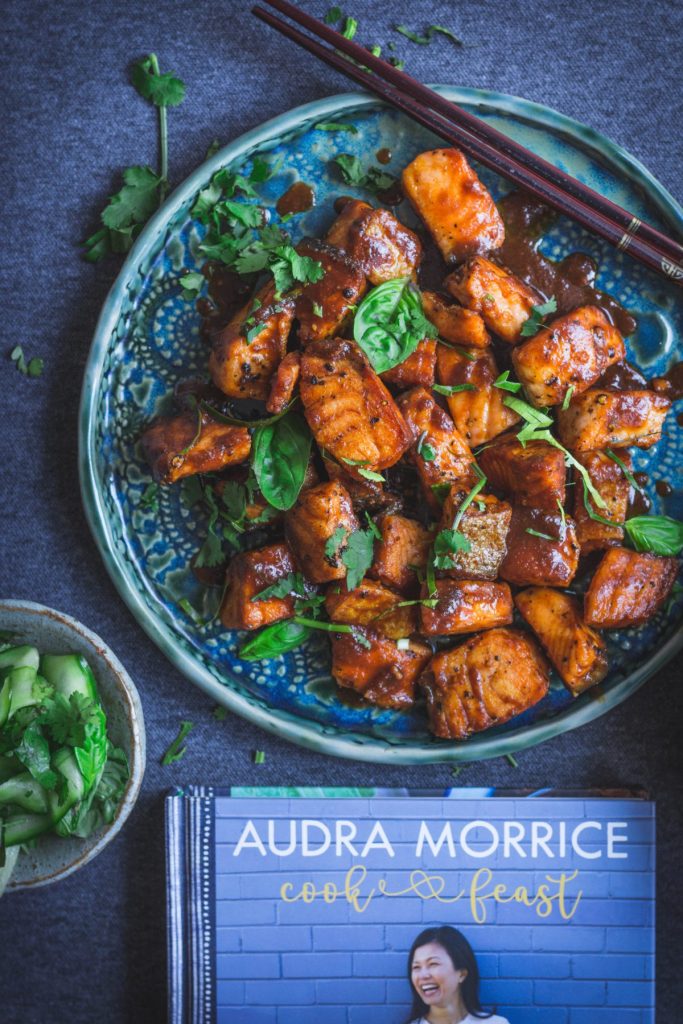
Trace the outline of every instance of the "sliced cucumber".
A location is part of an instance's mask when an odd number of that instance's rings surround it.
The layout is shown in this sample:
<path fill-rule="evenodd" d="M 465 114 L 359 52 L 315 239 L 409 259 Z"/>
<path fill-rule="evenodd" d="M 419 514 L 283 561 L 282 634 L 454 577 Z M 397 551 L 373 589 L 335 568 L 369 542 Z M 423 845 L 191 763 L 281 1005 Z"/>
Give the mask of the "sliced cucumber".
<path fill-rule="evenodd" d="M 62 748 L 53 756 L 52 766 L 65 777 L 67 783 L 65 792 L 61 800 L 53 790 L 47 795 L 49 810 L 47 814 L 18 814 L 8 817 L 4 823 L 3 836 L 4 843 L 7 847 L 27 842 L 54 827 L 75 804 L 82 798 L 84 790 L 83 780 L 74 757 L 69 748 Z"/>
<path fill-rule="evenodd" d="M 25 810 L 41 814 L 48 813 L 48 795 L 43 786 L 33 778 L 29 772 L 23 772 L 9 779 L 0 785 L 0 804 L 16 804 Z"/>
<path fill-rule="evenodd" d="M 9 715 L 10 701 L 10 686 L 9 679 L 6 679 L 0 688 L 0 729 L 5 723 Z"/>
<path fill-rule="evenodd" d="M 39 666 L 40 656 L 38 649 L 32 646 L 26 645 L 21 645 L 8 648 L 0 653 L 0 671 L 21 666 L 28 666 L 32 667 L 37 671 Z"/>
<path fill-rule="evenodd" d="M 9 685 L 9 709 L 7 717 L 11 718 L 20 708 L 36 705 L 39 701 L 34 693 L 34 685 L 37 679 L 37 670 L 30 666 L 23 666 L 12 669 L 6 680 Z"/>
<path fill-rule="evenodd" d="M 75 692 L 96 702 L 99 700 L 95 678 L 89 665 L 82 656 L 75 654 L 66 655 L 42 655 L 39 666 L 41 674 L 56 690 L 68 699 Z"/>

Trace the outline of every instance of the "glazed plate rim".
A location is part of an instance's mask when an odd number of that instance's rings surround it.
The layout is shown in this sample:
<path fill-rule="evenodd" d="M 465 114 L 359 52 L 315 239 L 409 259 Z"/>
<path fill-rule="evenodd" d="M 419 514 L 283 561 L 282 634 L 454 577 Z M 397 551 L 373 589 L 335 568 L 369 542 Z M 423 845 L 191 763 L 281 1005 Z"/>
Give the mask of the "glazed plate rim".
<path fill-rule="evenodd" d="M 130 281 L 145 258 L 150 255 L 176 213 L 220 168 L 246 158 L 250 153 L 305 125 L 308 121 L 384 105 L 374 96 L 356 92 L 338 94 L 293 108 L 238 137 L 202 164 L 173 192 L 143 230 L 126 259 L 106 299 L 97 324 L 84 375 L 79 416 L 79 478 L 86 517 L 110 577 L 134 618 L 174 666 L 218 703 L 269 732 L 297 744 L 330 755 L 362 761 L 397 765 L 477 761 L 515 753 L 592 721 L 628 698 L 683 647 L 683 625 L 648 659 L 625 678 L 610 685 L 599 699 L 584 698 L 548 719 L 491 736 L 485 731 L 463 742 L 404 740 L 396 741 L 334 727 L 268 705 L 263 699 L 230 688 L 237 681 L 226 672 L 227 685 L 182 647 L 128 579 L 128 572 L 114 543 L 95 472 L 95 435 L 98 393 L 107 349 Z M 683 231 L 683 209 L 639 161 L 595 130 L 542 105 L 512 96 L 489 91 L 439 85 L 433 87 L 451 100 L 513 117 L 567 138 L 573 146 L 585 150 L 644 191 L 666 221 L 677 231 Z"/>

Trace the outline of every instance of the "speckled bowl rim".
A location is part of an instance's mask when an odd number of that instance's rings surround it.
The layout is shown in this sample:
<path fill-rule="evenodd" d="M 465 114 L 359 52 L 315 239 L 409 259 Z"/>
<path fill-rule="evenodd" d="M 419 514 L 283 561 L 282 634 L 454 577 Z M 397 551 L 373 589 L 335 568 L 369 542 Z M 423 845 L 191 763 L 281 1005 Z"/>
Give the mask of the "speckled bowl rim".
<path fill-rule="evenodd" d="M 166 230 L 169 220 L 208 180 L 215 171 L 311 121 L 328 119 L 331 115 L 381 105 L 375 97 L 362 93 L 341 93 L 291 109 L 232 141 L 195 170 L 171 195 L 142 232 L 128 256 L 102 308 L 85 370 L 79 418 L 79 473 L 86 516 L 107 569 L 117 589 L 144 630 L 178 670 L 220 704 L 271 733 L 302 746 L 334 756 L 377 763 L 418 764 L 483 760 L 517 752 L 592 721 L 628 698 L 683 647 L 683 625 L 651 657 L 625 678 L 603 685 L 600 698 L 582 699 L 551 718 L 495 735 L 481 733 L 464 742 L 392 740 L 339 729 L 271 707 L 257 697 L 230 689 L 177 643 L 165 625 L 144 602 L 140 593 L 132 586 L 114 544 L 95 473 L 95 432 L 97 401 L 105 353 L 132 276 Z M 487 112 L 507 114 L 564 137 L 640 188 L 674 231 L 683 231 L 683 209 L 639 161 L 596 131 L 545 106 L 516 97 L 489 91 L 438 85 L 433 87 L 456 103 L 474 105 Z M 237 681 L 225 673 L 228 683 Z"/>
<path fill-rule="evenodd" d="M 125 668 L 102 638 L 80 622 L 67 614 L 34 602 L 5 599 L 0 599 L 0 616 L 4 611 L 49 619 L 65 627 L 77 640 L 79 653 L 84 653 L 84 647 L 91 646 L 106 663 L 112 675 L 117 681 L 117 687 L 125 702 L 125 715 L 131 733 L 129 766 L 130 776 L 112 822 L 104 828 L 100 837 L 94 844 L 87 847 L 80 856 L 62 868 L 35 878 L 14 882 L 11 878 L 6 891 L 11 892 L 41 887 L 67 877 L 95 858 L 118 834 L 132 811 L 140 791 L 144 774 L 146 755 L 146 738 L 141 700 L 136 687 Z M 30 627 L 21 632 L 31 635 Z"/>

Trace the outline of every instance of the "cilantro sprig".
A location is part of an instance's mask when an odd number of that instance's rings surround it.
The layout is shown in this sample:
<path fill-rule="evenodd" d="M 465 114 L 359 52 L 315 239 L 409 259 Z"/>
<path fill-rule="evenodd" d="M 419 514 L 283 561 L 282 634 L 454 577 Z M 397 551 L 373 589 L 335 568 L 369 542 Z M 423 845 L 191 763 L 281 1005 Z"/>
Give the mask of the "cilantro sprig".
<path fill-rule="evenodd" d="M 19 372 L 25 376 L 32 378 L 38 377 L 42 374 L 44 363 L 43 358 L 33 357 L 27 361 L 21 345 L 17 345 L 10 351 L 10 358 Z"/>
<path fill-rule="evenodd" d="M 413 31 L 402 25 L 396 25 L 395 30 L 413 43 L 424 46 L 429 45 L 435 35 L 441 35 L 446 37 L 452 41 L 455 45 L 464 46 L 463 40 L 458 37 L 451 29 L 439 25 L 433 24 L 427 27 L 423 34 Z"/>
<path fill-rule="evenodd" d="M 522 337 L 531 337 L 537 334 L 543 324 L 545 317 L 549 314 L 557 311 L 557 303 L 555 297 L 551 297 L 546 303 L 532 306 L 529 318 L 525 321 L 521 328 L 520 333 Z"/>
<path fill-rule="evenodd" d="M 376 166 L 370 166 L 365 170 L 359 158 L 350 154 L 343 153 L 338 155 L 332 162 L 339 170 L 343 180 L 346 184 L 367 190 L 374 193 L 386 191 L 396 183 L 394 177 Z"/>
<path fill-rule="evenodd" d="M 101 227 L 84 242 L 85 249 L 84 260 L 96 263 L 110 253 L 124 253 L 128 251 L 145 223 L 163 201 L 168 189 L 168 132 L 167 107 L 177 105 L 183 101 L 185 94 L 185 84 L 172 73 L 161 73 L 157 56 L 152 53 L 134 65 L 131 72 L 131 82 L 138 93 L 158 109 L 159 133 L 159 169 L 157 174 L 150 167 L 135 165 L 123 170 L 123 187 L 109 198 L 109 202 L 100 215 Z"/>

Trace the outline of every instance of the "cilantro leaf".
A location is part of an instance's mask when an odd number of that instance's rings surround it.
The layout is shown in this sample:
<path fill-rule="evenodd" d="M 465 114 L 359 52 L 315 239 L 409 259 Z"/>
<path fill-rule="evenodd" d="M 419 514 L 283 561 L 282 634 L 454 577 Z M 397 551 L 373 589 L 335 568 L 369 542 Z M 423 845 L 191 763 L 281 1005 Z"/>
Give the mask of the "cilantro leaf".
<path fill-rule="evenodd" d="M 532 307 L 530 316 L 524 323 L 521 328 L 520 335 L 523 337 L 532 337 L 538 332 L 546 315 L 557 311 L 557 303 L 555 297 L 551 297 L 546 303 Z"/>
<path fill-rule="evenodd" d="M 340 545 L 345 541 L 349 531 L 343 526 L 338 526 L 325 543 L 324 551 L 326 558 L 336 559 Z"/>
<path fill-rule="evenodd" d="M 420 45 L 429 45 L 434 35 L 439 34 L 446 36 L 458 46 L 464 45 L 462 40 L 451 30 L 445 27 L 437 25 L 430 25 L 422 36 L 403 25 L 396 25 L 395 30 L 414 43 Z"/>
<path fill-rule="evenodd" d="M 339 154 L 332 162 L 338 168 L 345 183 L 374 192 L 380 192 L 389 189 L 395 182 L 393 176 L 381 170 L 381 168 L 372 166 L 365 171 L 359 158 L 350 154 Z"/>
<path fill-rule="evenodd" d="M 131 81 L 138 93 L 158 107 L 175 106 L 181 104 L 185 96 L 186 88 L 184 82 L 171 73 L 159 74 L 157 58 L 153 54 L 134 64 L 131 71 Z"/>
<path fill-rule="evenodd" d="M 266 600 L 273 598 L 285 598 L 292 595 L 303 598 L 307 597 L 306 590 L 306 583 L 302 575 L 303 574 L 290 572 L 285 577 L 256 594 L 251 599 L 252 602 Z"/>
<path fill-rule="evenodd" d="M 360 583 L 372 563 L 374 555 L 374 539 L 373 531 L 360 529 L 349 534 L 345 548 L 341 553 L 341 560 L 347 569 L 346 584 L 349 591 L 355 589 Z"/>
<path fill-rule="evenodd" d="M 340 7 L 335 5 L 328 10 L 324 17 L 324 23 L 330 25 L 340 21 L 343 16 L 343 13 Z"/>
<path fill-rule="evenodd" d="M 10 354 L 10 358 L 19 372 L 26 376 L 34 378 L 40 376 L 43 370 L 44 362 L 42 358 L 34 357 L 27 362 L 21 345 L 16 345 L 12 350 Z"/>
<path fill-rule="evenodd" d="M 471 544 L 468 538 L 457 529 L 447 529 L 439 531 L 434 542 L 434 553 L 433 564 L 436 569 L 448 569 L 453 567 L 452 555 L 460 551 L 467 553 L 471 548 Z"/>
<path fill-rule="evenodd" d="M 126 169 L 123 173 L 124 185 L 118 193 L 110 197 L 110 201 L 101 214 L 101 220 L 106 227 L 116 231 L 125 231 L 143 224 L 155 210 L 158 204 L 159 190 L 161 178 L 148 167 L 134 166 Z"/>

